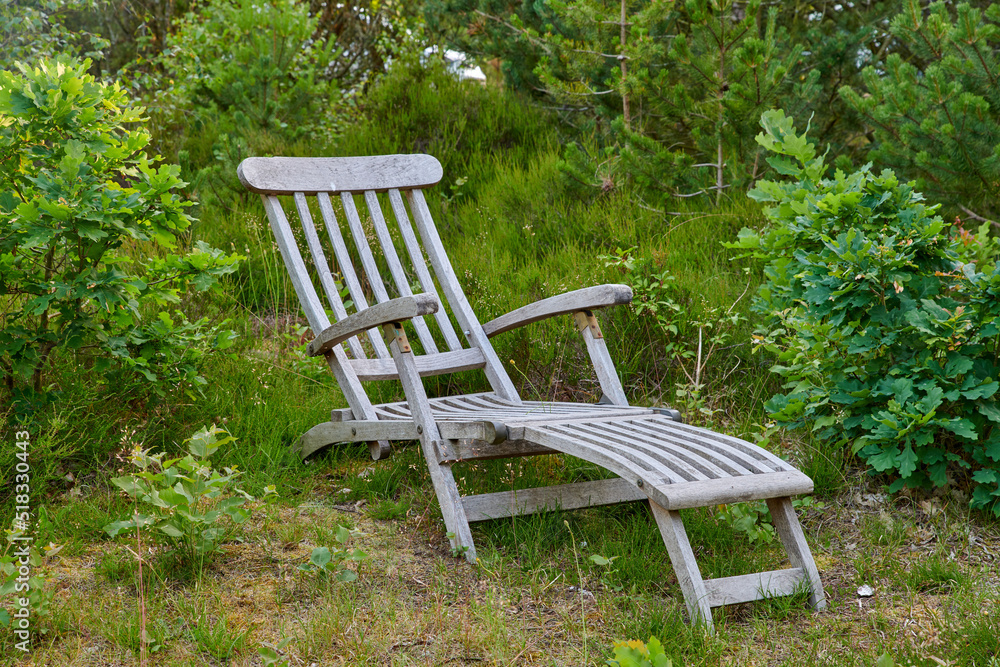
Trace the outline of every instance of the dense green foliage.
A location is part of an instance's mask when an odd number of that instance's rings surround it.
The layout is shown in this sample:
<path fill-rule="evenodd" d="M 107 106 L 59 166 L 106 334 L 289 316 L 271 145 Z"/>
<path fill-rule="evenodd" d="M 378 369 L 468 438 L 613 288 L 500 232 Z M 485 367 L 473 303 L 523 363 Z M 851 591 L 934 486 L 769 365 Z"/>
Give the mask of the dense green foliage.
<path fill-rule="evenodd" d="M 605 191 L 633 183 L 650 206 L 661 207 L 676 196 L 713 193 L 712 200 L 719 202 L 727 189 L 741 190 L 757 177 L 757 148 L 752 139 L 760 112 L 781 103 L 787 105 L 803 46 L 789 47 L 775 7 L 767 11 L 761 3 L 705 2 L 672 3 L 664 0 L 612 3 L 595 0 L 533 4 L 514 14 L 509 25 L 522 39 L 515 48 L 532 50 L 537 87 L 583 132 L 596 132 L 596 145 L 586 141 L 566 145 L 564 170 L 577 181 Z M 817 72 L 798 83 L 798 88 L 812 91 Z"/>
<path fill-rule="evenodd" d="M 908 60 L 893 52 L 884 61 L 863 70 L 864 89 L 841 88 L 842 97 L 871 124 L 877 141 L 869 159 L 917 178 L 918 188 L 962 211 L 990 217 L 999 216 L 1000 170 L 1000 55 L 1000 5 L 993 4 L 983 11 L 964 3 L 957 5 L 938 1 L 928 6 L 915 0 L 907 0 L 904 10 L 891 21 L 891 34 L 916 56 Z"/>
<path fill-rule="evenodd" d="M 120 86 L 102 84 L 85 73 L 88 63 L 47 62 L 37 67 L 0 72 L 0 151 L 5 158 L 0 165 L 0 209 L 5 223 L 0 233 L 0 297 L 4 306 L 0 334 L 0 371 L 9 391 L 28 378 L 35 392 L 42 392 L 46 367 L 71 352 L 93 358 L 99 369 L 130 368 L 162 390 L 176 382 L 205 383 L 197 368 L 203 347 L 226 347 L 232 335 L 214 330 L 207 338 L 181 314 L 169 314 L 189 288 L 200 291 L 214 289 L 220 276 L 230 273 L 239 261 L 201 243 L 189 254 L 172 254 L 191 221 L 177 192 L 182 186 L 176 165 L 159 164 L 145 154 L 149 133 L 131 126 L 141 120 L 141 109 L 131 107 Z"/>
<path fill-rule="evenodd" d="M 1000 274 L 995 255 L 979 262 L 961 261 L 966 249 L 961 235 L 950 235 L 935 206 L 926 206 L 911 184 L 901 183 L 891 170 L 874 173 L 869 164 L 849 174 L 838 170 L 833 178 L 824 178 L 825 161 L 780 111 L 764 114 L 759 143 L 777 155 L 767 159 L 787 180 L 759 182 L 749 196 L 766 204 L 770 225 L 762 231 L 743 230 L 738 246 L 767 262 L 764 281 L 753 306 L 765 319 L 757 344 L 779 356 L 774 370 L 786 380 L 786 392 L 774 397 L 765 407 L 783 425 L 808 425 L 820 440 L 848 444 L 876 471 L 890 471 L 898 478 L 891 488 L 931 488 L 972 479 L 972 504 L 1000 514 L 1000 414 L 994 399 L 1000 375 Z"/>
<path fill-rule="evenodd" d="M 235 176 L 236 165 L 246 156 L 269 152 L 298 140 L 312 141 L 329 134 L 339 121 L 344 99 L 337 83 L 326 74 L 330 63 L 338 59 L 334 40 L 315 42 L 318 19 L 310 14 L 308 6 L 293 0 L 219 0 L 178 20 L 164 52 L 157 60 L 163 71 L 155 83 L 165 88 L 154 93 L 151 107 L 165 153 L 176 154 L 204 200 L 211 199 L 226 204 L 243 193 Z"/>
<path fill-rule="evenodd" d="M 338 137 L 334 143 L 337 154 L 353 155 L 422 152 L 434 155 L 441 161 L 445 175 L 444 191 L 450 196 L 458 196 L 460 189 L 472 194 L 493 175 L 498 161 L 510 164 L 527 165 L 530 160 L 553 145 L 556 139 L 549 116 L 524 104 L 521 100 L 497 87 L 480 86 L 459 80 L 435 60 L 422 65 L 414 55 L 402 60 L 374 86 L 359 105 L 360 118 L 351 131 Z"/>
<path fill-rule="evenodd" d="M 328 662 L 351 650 L 358 662 L 378 662 L 406 647 L 383 639 L 425 614 L 427 599 L 457 612 L 456 641 L 412 646 L 423 657 L 458 646 L 474 657 L 476 642 L 513 651 L 479 654 L 502 663 L 541 659 L 520 649 L 509 609 L 502 601 L 520 586 L 539 605 L 574 604 L 566 637 L 593 622 L 604 637 L 662 637 L 664 641 L 618 643 L 610 664 L 723 664 L 737 654 L 759 662 L 787 659 L 787 648 L 757 660 L 739 639 L 800 619 L 800 602 L 743 605 L 712 638 L 685 624 L 661 540 L 641 506 L 621 506 L 476 524 L 481 576 L 459 569 L 397 591 L 373 569 L 413 567 L 398 530 L 353 531 L 370 520 L 399 521 L 419 547 L 440 540 L 427 471 L 416 448 L 397 446 L 391 459 L 369 469 L 364 446 L 332 447 L 303 465 L 287 445 L 345 403 L 324 363 L 302 352 L 312 333 L 305 324 L 258 198 L 237 185 L 235 166 L 246 155 L 347 155 L 427 151 L 442 160 L 445 178 L 426 195 L 458 276 L 482 322 L 541 298 L 600 283 L 628 283 L 636 293 L 632 306 L 601 310 L 599 321 L 631 402 L 679 408 L 688 422 L 756 441 L 790 460 L 815 480 L 817 497 L 858 489 L 855 460 L 880 473 L 862 494 L 883 483 L 929 490 L 840 513 L 841 502 L 796 501 L 812 542 L 829 545 L 829 567 L 885 589 L 931 591 L 953 618 L 992 602 L 987 586 L 969 596 L 965 557 L 978 558 L 995 520 L 948 501 L 968 492 L 974 506 L 1000 513 L 1000 438 L 997 434 L 998 246 L 986 217 L 996 217 L 996 9 L 886 1 L 757 2 L 654 0 L 257 0 L 0 0 L 0 177 L 0 310 L 1 417 L 31 435 L 22 448 L 0 448 L 0 517 L 5 524 L 19 503 L 14 464 L 30 465 L 30 526 L 38 548 L 32 551 L 31 614 L 48 640 L 35 659 L 63 665 L 101 641 L 96 660 L 121 650 L 157 652 L 150 662 L 246 659 L 251 636 L 265 664 Z M 601 395 L 571 317 L 556 317 L 492 339 L 523 397 L 594 401 Z M 703 573 L 711 578 L 780 567 L 770 525 L 762 502 L 684 512 Z M 464 495 L 603 478 L 606 472 L 582 461 L 557 456 L 457 463 L 455 477 Z M 976 613 L 938 635 L 954 660 L 987 661 L 997 650 L 996 618 Z M 296 616 L 296 629 L 230 616 L 235 598 L 242 614 L 259 614 L 229 582 L 244 565 L 277 617 Z M 444 43 L 472 54 L 490 78 L 486 86 L 457 79 L 428 47 Z M 760 113 L 777 106 L 810 123 L 809 134 L 837 158 L 824 159 L 781 115 L 767 114 L 763 146 L 753 141 Z M 431 395 L 489 389 L 481 371 L 425 379 Z M 66 589 L 65 566 L 92 559 L 100 593 Z M 835 612 L 812 619 L 797 645 L 817 664 L 808 647 L 842 618 Z M 154 585 L 183 565 L 196 574 L 215 557 L 197 589 Z M 335 595 L 333 581 L 354 578 L 355 538 L 376 556 L 357 570 L 365 584 Z M 934 530 L 941 550 L 899 561 L 901 546 Z M 571 596 L 551 577 L 576 561 L 578 590 Z M 367 386 L 377 401 L 403 400 L 398 382 Z M 11 550 L 0 558 L 0 597 L 11 596 Z M 284 497 L 242 521 L 274 484 Z M 232 439 L 217 431 L 181 439 L 202 423 L 225 423 Z M 145 580 L 145 628 L 133 600 Z M 917 663 L 927 656 L 917 647 L 893 653 Z M 249 256 L 239 266 L 212 246 Z M 736 251 L 720 246 L 747 226 Z M 469 599 L 449 602 L 468 583 Z"/>
<path fill-rule="evenodd" d="M 11 69 L 16 61 L 30 62 L 45 57 L 51 58 L 68 52 L 87 57 L 98 57 L 109 45 L 108 40 L 79 26 L 71 26 L 71 20 L 75 14 L 94 6 L 96 0 L 0 0 L 0 67 Z"/>

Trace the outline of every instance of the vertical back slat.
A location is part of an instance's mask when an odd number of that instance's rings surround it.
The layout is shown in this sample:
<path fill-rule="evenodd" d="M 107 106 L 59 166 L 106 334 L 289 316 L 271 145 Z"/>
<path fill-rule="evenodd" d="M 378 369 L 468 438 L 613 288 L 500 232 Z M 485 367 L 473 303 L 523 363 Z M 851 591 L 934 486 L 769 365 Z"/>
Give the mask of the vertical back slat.
<path fill-rule="evenodd" d="M 429 258 L 448 301 L 457 319 L 470 343 L 481 350 L 486 360 L 485 372 L 495 393 L 500 397 L 519 403 L 520 398 L 513 384 L 496 354 L 463 292 L 438 235 L 422 192 L 418 189 L 407 191 L 412 213 Z"/>
<path fill-rule="evenodd" d="M 348 316 L 338 291 L 313 222 L 306 197 L 303 193 L 295 193 L 294 199 L 310 253 L 317 273 L 330 305 L 337 320 L 341 320 Z M 363 350 L 357 337 L 351 337 L 347 342 L 348 346 L 355 358 L 364 358 Z"/>
<path fill-rule="evenodd" d="M 388 192 L 391 205 L 405 245 L 423 292 L 437 295 L 437 289 L 426 265 L 422 250 L 415 235 L 399 190 L 393 189 Z M 462 345 L 454 330 L 445 308 L 440 308 L 434 315 L 448 347 L 452 351 L 462 349 Z"/>
<path fill-rule="evenodd" d="M 263 203 L 285 264 L 311 328 L 316 334 L 327 328 L 330 324 L 313 284 L 310 280 L 290 226 L 279 201 L 275 196 L 262 195 Z M 327 357 L 328 363 L 352 409 L 358 414 L 364 415 L 366 419 L 377 419 L 374 409 L 342 347 L 337 345 Z"/>
<path fill-rule="evenodd" d="M 378 303 L 383 303 L 390 300 L 385 284 L 378 269 L 351 193 L 341 192 L 341 198 L 345 215 L 361 261 L 362 267 Z"/>
<path fill-rule="evenodd" d="M 374 228 L 382 248 L 383 254 L 400 296 L 412 296 L 413 292 L 409 285 L 406 274 L 396 250 L 381 209 L 376 193 L 372 191 L 366 191 L 364 195 L 366 204 L 373 221 Z M 412 321 L 425 353 L 435 353 L 439 351 L 428 327 L 422 316 L 417 316 Z"/>
<path fill-rule="evenodd" d="M 322 191 L 316 195 L 331 245 L 339 267 L 347 285 L 350 294 L 358 311 L 366 309 L 368 305 L 355 271 L 328 194 Z M 386 358 L 390 355 L 378 329 L 368 330 L 369 339 L 378 358 Z"/>
<path fill-rule="evenodd" d="M 311 328 L 317 334 L 327 328 L 330 324 L 318 295 L 310 279 L 290 226 L 277 197 L 263 195 L 262 198 L 274 235 L 276 239 L 286 267 Z"/>

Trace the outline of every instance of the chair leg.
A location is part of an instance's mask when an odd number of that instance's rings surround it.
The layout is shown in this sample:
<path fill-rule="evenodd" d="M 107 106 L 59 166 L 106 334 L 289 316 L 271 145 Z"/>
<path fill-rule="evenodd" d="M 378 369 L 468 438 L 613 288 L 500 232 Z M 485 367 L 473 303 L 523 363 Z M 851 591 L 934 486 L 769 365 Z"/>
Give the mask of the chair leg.
<path fill-rule="evenodd" d="M 810 587 L 809 603 L 811 607 L 818 610 L 826 607 L 825 593 L 814 560 L 795 512 L 790 497 L 768 499 L 767 503 L 775 529 L 788 554 L 792 566 L 801 568 Z"/>
<path fill-rule="evenodd" d="M 428 467 L 435 492 L 439 502 L 447 531 L 452 535 L 450 541 L 453 548 L 465 548 L 464 556 L 469 563 L 473 564 L 477 562 L 475 547 L 461 497 L 450 465 L 438 463 L 438 455 L 433 443 L 423 439 L 420 444 Z"/>
<path fill-rule="evenodd" d="M 714 628 L 708 594 L 679 512 L 667 510 L 650 499 L 649 503 L 659 528 L 674 570 L 683 593 L 692 622 L 703 622 L 710 633 L 714 633 Z"/>

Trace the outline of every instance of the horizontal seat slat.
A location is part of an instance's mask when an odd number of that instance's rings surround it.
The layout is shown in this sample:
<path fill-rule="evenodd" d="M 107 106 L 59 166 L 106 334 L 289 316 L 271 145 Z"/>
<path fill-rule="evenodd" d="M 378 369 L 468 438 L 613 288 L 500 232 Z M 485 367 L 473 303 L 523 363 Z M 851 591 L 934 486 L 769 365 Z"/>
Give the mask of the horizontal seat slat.
<path fill-rule="evenodd" d="M 659 425 L 655 420 L 633 421 L 628 426 L 635 437 L 667 447 L 676 455 L 713 471 L 712 477 L 721 477 L 774 472 L 769 466 L 756 465 L 736 452 L 731 455 L 724 455 L 714 448 L 705 447 L 700 441 L 694 438 L 687 432 L 674 429 L 675 421 Z"/>
<path fill-rule="evenodd" d="M 687 424 L 680 423 L 677 427 L 679 431 L 687 433 L 693 437 L 708 442 L 712 446 L 724 446 L 727 451 L 735 449 L 760 461 L 766 461 L 774 470 L 791 470 L 795 468 L 769 451 L 742 440 L 705 429 L 698 428 Z"/>
<path fill-rule="evenodd" d="M 641 482 L 651 499 L 665 507 L 669 502 L 658 489 L 677 483 L 688 482 L 676 472 L 646 457 L 632 453 L 625 455 L 621 452 L 582 441 L 570 435 L 554 432 L 551 425 L 525 426 L 524 433 L 525 439 L 596 464 L 627 480 L 637 484 Z M 706 481 L 690 482 L 698 484 Z"/>
<path fill-rule="evenodd" d="M 564 436 L 569 440 L 575 441 L 573 446 L 586 447 L 611 453 L 625 460 L 634 462 L 638 467 L 635 471 L 641 477 L 669 478 L 672 482 L 695 481 L 709 479 L 706 475 L 668 453 L 638 446 L 638 443 L 616 443 L 600 434 L 595 434 L 587 428 L 588 424 L 583 423 L 567 426 L 550 426 L 542 427 L 548 432 Z"/>
<path fill-rule="evenodd" d="M 803 473 L 794 470 L 690 482 L 661 485 L 657 489 L 666 501 L 665 509 L 674 510 L 693 508 L 711 505 L 726 504 L 811 493 L 813 489 L 813 481 Z"/>
<path fill-rule="evenodd" d="M 663 423 L 655 420 L 642 423 L 642 429 L 651 437 L 664 440 L 689 450 L 716 463 L 717 465 L 731 469 L 731 474 L 740 475 L 754 473 L 767 473 L 791 469 L 787 464 L 775 465 L 770 459 L 757 455 L 756 450 L 764 451 L 758 447 L 734 439 L 723 440 L 706 437 L 712 433 L 706 430 L 678 423 Z"/>
<path fill-rule="evenodd" d="M 693 479 L 701 479 L 730 476 L 732 472 L 719 468 L 715 463 L 696 452 L 676 446 L 662 438 L 652 439 L 649 433 L 635 429 L 633 420 L 609 423 L 602 422 L 594 425 L 602 437 L 611 442 L 616 442 L 619 446 L 637 448 L 658 459 L 662 459 L 665 465 L 676 466 L 685 471 Z"/>

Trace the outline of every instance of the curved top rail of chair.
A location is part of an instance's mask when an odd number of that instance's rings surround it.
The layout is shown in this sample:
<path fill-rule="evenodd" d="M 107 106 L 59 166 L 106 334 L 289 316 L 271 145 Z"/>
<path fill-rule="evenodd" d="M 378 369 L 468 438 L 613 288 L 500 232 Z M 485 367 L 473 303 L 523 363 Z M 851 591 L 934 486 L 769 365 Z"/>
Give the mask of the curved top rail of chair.
<path fill-rule="evenodd" d="M 266 195 L 290 195 L 296 193 L 313 195 L 319 192 L 338 193 L 342 192 L 361 193 L 365 191 L 383 192 L 392 189 L 426 188 L 438 183 L 444 174 L 438 159 L 428 155 L 416 154 L 361 157 L 296 158 L 292 157 L 248 158 L 242 161 L 237 170 L 241 183 L 251 191 Z"/>

